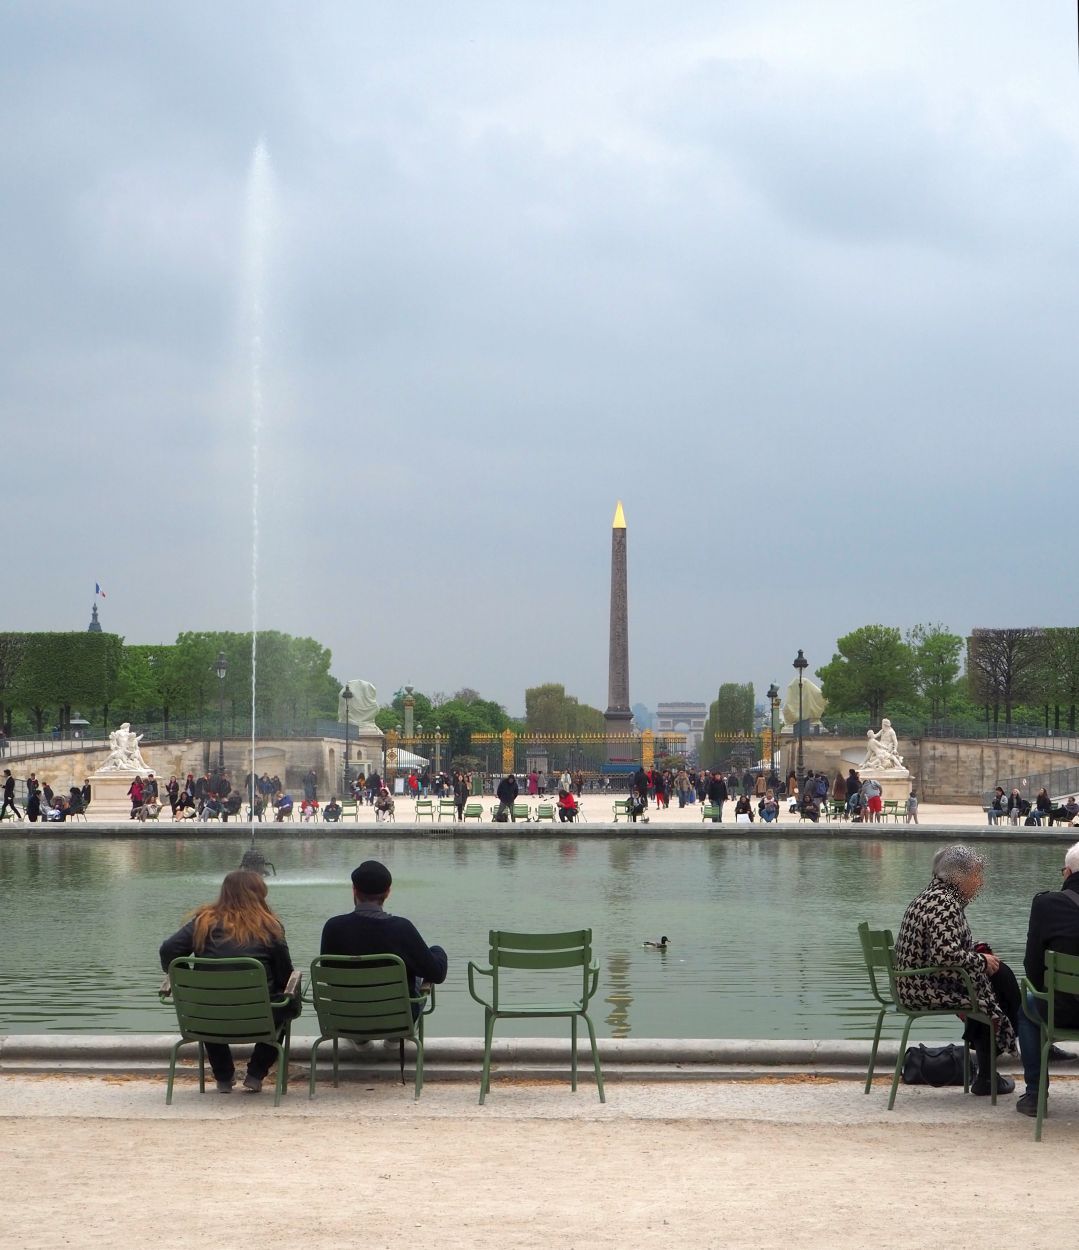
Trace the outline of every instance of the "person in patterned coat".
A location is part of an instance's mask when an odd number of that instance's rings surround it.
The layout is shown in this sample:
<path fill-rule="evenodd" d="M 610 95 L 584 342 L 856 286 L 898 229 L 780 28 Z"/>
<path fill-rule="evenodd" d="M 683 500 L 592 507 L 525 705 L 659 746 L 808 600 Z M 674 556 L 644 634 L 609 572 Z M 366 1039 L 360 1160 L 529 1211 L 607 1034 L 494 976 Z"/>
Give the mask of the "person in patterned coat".
<path fill-rule="evenodd" d="M 984 859 L 966 846 L 951 846 L 938 853 L 934 861 L 932 882 L 907 906 L 896 941 L 895 960 L 897 970 L 941 966 L 966 969 L 974 986 L 978 1009 L 995 1019 L 998 1054 L 1015 1051 L 1019 998 L 1018 984 L 1012 972 L 991 950 L 975 951 L 965 909 L 984 884 Z M 958 974 L 943 972 L 936 975 L 896 978 L 896 990 L 900 1003 L 911 1010 L 953 1008 L 959 1013 L 971 1003 L 963 980 Z M 983 1023 L 967 1019 L 963 1037 L 976 1049 L 979 1073 L 972 1084 L 973 1094 L 989 1095 L 989 1060 L 990 1030 Z M 998 1094 L 1013 1091 L 1014 1082 L 998 1074 Z"/>

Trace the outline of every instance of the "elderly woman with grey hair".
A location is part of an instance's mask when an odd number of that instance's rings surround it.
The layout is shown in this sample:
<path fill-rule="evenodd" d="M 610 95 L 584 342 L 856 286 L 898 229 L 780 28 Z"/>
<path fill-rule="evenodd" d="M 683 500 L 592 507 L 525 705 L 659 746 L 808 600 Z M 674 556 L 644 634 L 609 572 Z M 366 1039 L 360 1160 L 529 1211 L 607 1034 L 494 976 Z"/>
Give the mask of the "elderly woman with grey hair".
<path fill-rule="evenodd" d="M 945 848 L 934 857 L 932 882 L 906 908 L 896 941 L 895 960 L 898 970 L 934 966 L 966 969 L 975 988 L 978 1009 L 995 1020 L 998 1053 L 1014 1051 L 1020 996 L 1014 973 L 987 948 L 975 949 L 965 911 L 984 883 L 984 859 L 970 848 L 958 845 Z M 954 1008 L 958 1014 L 971 1005 L 962 977 L 944 970 L 936 975 L 897 979 L 896 988 L 901 1003 L 912 1010 Z M 989 1072 L 990 1030 L 982 1022 L 966 1019 L 964 1037 L 976 1050 L 979 1071 L 971 1087 L 975 1095 L 990 1095 Z M 998 1075 L 998 1093 L 1009 1093 L 1015 1088 L 1012 1079 Z"/>

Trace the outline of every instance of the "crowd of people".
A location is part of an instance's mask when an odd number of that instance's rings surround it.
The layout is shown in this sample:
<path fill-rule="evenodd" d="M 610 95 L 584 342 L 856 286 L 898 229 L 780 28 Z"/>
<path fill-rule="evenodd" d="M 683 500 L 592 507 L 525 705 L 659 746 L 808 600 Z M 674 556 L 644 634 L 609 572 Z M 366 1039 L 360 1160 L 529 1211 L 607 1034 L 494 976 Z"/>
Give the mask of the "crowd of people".
<path fill-rule="evenodd" d="M 1019 789 L 1014 787 L 1006 797 L 1003 787 L 997 786 L 986 812 L 989 824 L 998 824 L 1007 821 L 1012 824 L 1028 827 L 1061 825 L 1072 825 L 1079 816 L 1079 804 L 1074 796 L 1069 796 L 1065 802 L 1054 804 L 1046 788 L 1040 789 L 1033 803 L 1023 797 Z"/>

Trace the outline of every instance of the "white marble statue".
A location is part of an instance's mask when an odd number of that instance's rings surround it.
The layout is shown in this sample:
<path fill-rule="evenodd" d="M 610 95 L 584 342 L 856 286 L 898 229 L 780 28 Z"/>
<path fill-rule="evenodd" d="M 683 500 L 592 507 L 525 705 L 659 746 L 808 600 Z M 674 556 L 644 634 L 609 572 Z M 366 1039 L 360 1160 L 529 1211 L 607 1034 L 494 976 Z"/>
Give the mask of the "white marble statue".
<path fill-rule="evenodd" d="M 141 735 L 134 734 L 128 722 L 124 722 L 118 729 L 109 734 L 110 754 L 99 771 L 149 771 L 149 767 L 141 755 L 140 747 Z"/>
<path fill-rule="evenodd" d="M 903 759 L 898 750 L 898 739 L 889 719 L 884 717 L 880 732 L 867 731 L 866 756 L 860 768 L 868 770 L 879 769 L 891 769 L 900 770 L 904 768 Z"/>
<path fill-rule="evenodd" d="M 372 683 L 359 679 L 352 679 L 345 684 L 352 693 L 352 698 L 349 702 L 348 716 L 349 724 L 358 732 L 380 732 L 374 722 L 378 707 L 376 689 Z M 343 724 L 345 720 L 345 699 L 339 695 L 338 721 Z"/>

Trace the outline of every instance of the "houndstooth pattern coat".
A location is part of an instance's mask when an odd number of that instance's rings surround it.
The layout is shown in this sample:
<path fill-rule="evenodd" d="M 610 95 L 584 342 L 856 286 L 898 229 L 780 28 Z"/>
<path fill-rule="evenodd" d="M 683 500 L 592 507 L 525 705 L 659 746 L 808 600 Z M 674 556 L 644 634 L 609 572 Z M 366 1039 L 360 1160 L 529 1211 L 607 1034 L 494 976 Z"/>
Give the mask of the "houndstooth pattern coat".
<path fill-rule="evenodd" d="M 965 913 L 966 902 L 956 886 L 936 878 L 911 902 L 903 916 L 895 946 L 895 961 L 897 970 L 941 965 L 967 969 L 975 988 L 979 1010 L 994 1017 L 996 1023 L 998 1052 L 1013 1051 L 1016 1041 L 1013 1027 L 1000 1006 L 989 977 L 982 955 L 972 950 L 972 937 Z M 896 991 L 900 1004 L 912 1010 L 954 1008 L 958 1011 L 970 1006 L 968 993 L 961 976 L 942 973 L 934 976 L 896 979 Z"/>

